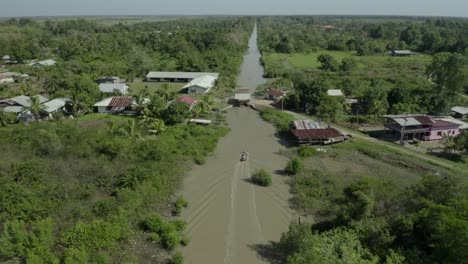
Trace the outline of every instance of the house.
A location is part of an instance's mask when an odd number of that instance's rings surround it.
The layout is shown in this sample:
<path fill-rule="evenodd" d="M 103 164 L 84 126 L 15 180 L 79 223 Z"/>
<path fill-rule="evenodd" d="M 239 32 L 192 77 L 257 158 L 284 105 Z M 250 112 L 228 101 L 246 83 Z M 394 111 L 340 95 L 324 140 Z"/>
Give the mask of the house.
<path fill-rule="evenodd" d="M 118 77 L 115 76 L 111 77 L 105 77 L 98 79 L 95 80 L 96 83 L 101 84 L 113 84 L 122 83 L 121 79 Z"/>
<path fill-rule="evenodd" d="M 126 95 L 128 92 L 128 88 L 129 88 L 126 84 L 120 83 L 101 83 L 99 86 L 99 90 L 104 93 L 111 93 L 120 92 L 122 95 Z"/>
<path fill-rule="evenodd" d="M 286 93 L 287 92 L 277 89 L 271 89 L 267 94 L 266 98 L 270 100 L 277 101 L 281 99 Z"/>
<path fill-rule="evenodd" d="M 464 118 L 468 118 L 468 107 L 456 106 L 451 108 L 454 117 L 464 119 Z"/>
<path fill-rule="evenodd" d="M 113 114 L 125 112 L 133 112 L 132 110 L 132 106 L 136 104 L 131 96 L 113 96 L 115 97 L 110 97 L 103 100 L 94 104 L 93 106 L 98 113 L 109 113 Z"/>
<path fill-rule="evenodd" d="M 236 88 L 235 91 L 234 100 L 234 104 L 238 105 L 243 104 L 247 104 L 250 102 L 251 98 L 250 89 L 248 88 Z"/>
<path fill-rule="evenodd" d="M 215 77 L 216 79 L 219 77 L 219 73 L 197 72 L 159 72 L 153 71 L 155 72 L 149 72 L 146 77 L 145 80 L 148 82 L 189 82 L 196 78 L 206 75 L 209 75 Z"/>
<path fill-rule="evenodd" d="M 2 109 L 6 112 L 20 113 L 31 106 L 31 99 L 29 96 L 21 95 L 7 100 L 3 100 L 3 103 L 9 104 Z M 39 98 L 39 103 L 41 104 L 48 101 L 49 99 L 45 97 L 40 95 L 35 95 Z"/>
<path fill-rule="evenodd" d="M 460 134 L 460 124 L 445 120 L 441 118 L 433 117 L 421 114 L 408 114 L 404 115 L 383 115 L 386 119 L 384 126 L 394 132 L 400 137 L 407 140 L 411 140 L 414 139 L 427 141 L 434 140 L 439 140 L 446 136 L 455 136 Z"/>
<path fill-rule="evenodd" d="M 56 98 L 49 101 L 42 103 L 43 106 L 43 110 L 48 113 L 53 113 L 60 112 L 66 110 L 65 108 L 66 104 L 71 102 L 71 100 L 67 98 Z"/>
<path fill-rule="evenodd" d="M 177 98 L 176 101 L 179 102 L 183 103 L 189 106 L 189 110 L 193 110 L 192 109 L 195 105 L 196 104 L 196 100 L 194 98 L 186 96 L 184 96 Z"/>
<path fill-rule="evenodd" d="M 324 128 L 322 129 L 309 129 L 301 130 L 291 129 L 291 133 L 296 140 L 298 144 L 329 144 L 339 142 L 346 140 L 346 136 L 337 130 L 333 128 Z"/>
<path fill-rule="evenodd" d="M 414 55 L 414 53 L 408 50 L 392 50 L 390 53 L 391 56 L 400 56 L 398 57 L 410 56 Z"/>
<path fill-rule="evenodd" d="M 11 76 L 9 76 L 4 74 L 0 74 L 0 82 L 1 84 L 14 83 L 14 78 Z"/>
<path fill-rule="evenodd" d="M 468 131 L 468 123 L 455 118 L 451 116 L 442 116 L 440 117 L 433 117 L 434 120 L 441 120 L 450 122 L 455 123 L 460 125 L 459 127 L 460 133 L 466 133 L 464 132 Z"/>
<path fill-rule="evenodd" d="M 182 89 L 187 89 L 188 94 L 204 94 L 208 93 L 213 86 L 214 86 L 217 79 L 216 77 L 209 75 L 203 75 L 192 80 L 183 87 Z"/>
<path fill-rule="evenodd" d="M 11 57 L 8 55 L 4 55 L 2 58 L 2 59 L 5 63 L 9 63 L 11 61 Z"/>
<path fill-rule="evenodd" d="M 43 67 L 54 66 L 56 63 L 56 61 L 51 59 L 47 59 L 49 60 L 46 60 L 35 62 L 28 64 L 29 66 L 36 67 Z"/>
<path fill-rule="evenodd" d="M 341 90 L 339 89 L 329 89 L 331 90 L 327 90 L 327 95 L 329 96 L 342 97 L 344 96 Z"/>

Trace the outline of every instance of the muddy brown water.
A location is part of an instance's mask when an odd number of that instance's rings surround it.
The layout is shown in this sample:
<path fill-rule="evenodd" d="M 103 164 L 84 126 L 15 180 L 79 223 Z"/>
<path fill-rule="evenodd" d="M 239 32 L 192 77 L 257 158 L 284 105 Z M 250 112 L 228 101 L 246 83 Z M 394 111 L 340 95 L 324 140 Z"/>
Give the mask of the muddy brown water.
<path fill-rule="evenodd" d="M 286 177 L 276 173 L 285 167 L 287 160 L 284 156 L 280 155 L 281 150 L 285 148 L 275 135 L 276 131 L 274 127 L 260 118 L 257 112 L 247 107 L 236 107 L 229 110 L 226 115 L 226 119 L 231 129 L 230 133 L 219 141 L 217 148 L 204 165 L 194 167 L 184 181 L 181 193 L 189 202 L 189 207 L 183 211 L 182 216 L 187 223 L 187 234 L 190 238 L 190 243 L 183 250 L 186 263 L 214 264 L 227 263 L 268 263 L 269 255 L 263 251 L 270 241 L 278 241 L 282 232 L 286 231 L 290 222 L 294 217 L 288 202 L 290 195 Z M 256 45 L 256 29 L 250 40 L 250 49 L 244 58 L 244 62 L 238 82 L 240 86 L 254 88 L 264 81 L 259 72 L 263 72 L 258 63 L 259 54 Z M 268 187 L 260 187 L 252 184 L 249 180 L 251 174 L 262 167 L 272 174 L 273 184 Z M 240 162 L 240 154 L 244 150 L 249 152 L 248 161 Z M 255 62 L 257 69 L 253 69 Z"/>

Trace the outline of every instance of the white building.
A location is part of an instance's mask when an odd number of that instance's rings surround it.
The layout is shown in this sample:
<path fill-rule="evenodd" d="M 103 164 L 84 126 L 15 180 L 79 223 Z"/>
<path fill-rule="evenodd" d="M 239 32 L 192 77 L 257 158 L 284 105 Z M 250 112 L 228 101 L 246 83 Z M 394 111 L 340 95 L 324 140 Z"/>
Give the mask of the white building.
<path fill-rule="evenodd" d="M 119 92 L 123 95 L 126 95 L 128 92 L 128 88 L 129 88 L 126 84 L 120 83 L 101 83 L 99 86 L 99 90 L 104 93 L 108 93 Z"/>
<path fill-rule="evenodd" d="M 188 93 L 191 94 L 205 94 L 209 92 L 210 90 L 215 84 L 217 78 L 213 76 L 209 75 L 203 75 L 192 80 L 183 87 L 183 89 L 187 89 Z"/>
<path fill-rule="evenodd" d="M 344 96 L 341 90 L 339 89 L 331 89 L 327 91 L 327 95 L 330 96 L 338 96 L 336 97 Z"/>

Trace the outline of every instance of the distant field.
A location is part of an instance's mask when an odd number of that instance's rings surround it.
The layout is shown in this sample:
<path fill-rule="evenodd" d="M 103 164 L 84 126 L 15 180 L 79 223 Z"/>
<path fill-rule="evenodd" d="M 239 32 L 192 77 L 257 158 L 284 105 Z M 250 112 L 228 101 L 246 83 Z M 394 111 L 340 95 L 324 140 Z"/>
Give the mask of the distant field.
<path fill-rule="evenodd" d="M 281 65 L 286 68 L 290 67 L 303 70 L 318 69 L 320 65 L 317 61 L 318 56 L 325 54 L 333 56 L 340 64 L 343 58 L 350 57 L 354 57 L 358 63 L 358 69 L 365 71 L 371 71 L 378 70 L 381 74 L 383 69 L 388 68 L 393 74 L 395 69 L 403 71 L 411 72 L 424 70 L 427 64 L 431 63 L 431 56 L 420 55 L 409 57 L 394 57 L 382 55 L 370 56 L 356 56 L 354 52 L 320 50 L 311 54 L 297 53 L 290 54 L 276 53 L 270 53 L 264 54 L 264 60 L 268 68 L 268 64 Z"/>

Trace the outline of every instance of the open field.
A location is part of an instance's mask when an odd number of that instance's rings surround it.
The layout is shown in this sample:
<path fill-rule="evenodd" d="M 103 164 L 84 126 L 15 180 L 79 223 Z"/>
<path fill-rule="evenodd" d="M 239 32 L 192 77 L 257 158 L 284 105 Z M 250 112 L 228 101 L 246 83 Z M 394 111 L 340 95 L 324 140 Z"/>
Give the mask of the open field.
<path fill-rule="evenodd" d="M 424 69 L 425 66 L 430 63 L 432 57 L 424 55 L 418 55 L 410 57 L 393 57 L 385 55 L 365 56 L 356 56 L 354 52 L 335 51 L 323 50 L 319 50 L 316 52 L 307 54 L 301 53 L 283 54 L 285 53 L 269 53 L 265 54 L 263 59 L 268 67 L 268 64 L 283 65 L 288 65 L 296 69 L 306 70 L 317 69 L 321 65 L 317 60 L 318 56 L 322 54 L 330 55 L 336 59 L 340 63 L 343 58 L 347 57 L 351 57 L 355 58 L 358 64 L 358 69 L 363 70 L 389 68 L 395 68 L 403 70 L 413 70 Z"/>

